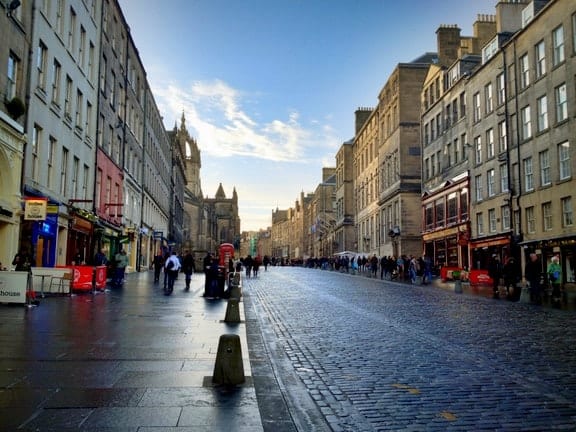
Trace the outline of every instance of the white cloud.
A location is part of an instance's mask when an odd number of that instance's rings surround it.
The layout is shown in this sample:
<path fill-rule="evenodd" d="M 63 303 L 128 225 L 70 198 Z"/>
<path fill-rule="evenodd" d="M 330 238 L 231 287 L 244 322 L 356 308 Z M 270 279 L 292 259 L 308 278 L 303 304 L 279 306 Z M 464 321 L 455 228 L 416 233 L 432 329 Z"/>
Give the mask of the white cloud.
<path fill-rule="evenodd" d="M 316 150 L 326 147 L 333 148 L 337 146 L 332 127 L 317 121 L 309 122 L 310 128 L 305 128 L 300 121 L 300 115 L 295 109 L 288 113 L 286 119 L 273 119 L 263 123 L 256 121 L 243 107 L 245 100 L 254 99 L 256 95 L 246 95 L 219 80 L 212 81 L 197 81 L 184 88 L 174 82 L 156 85 L 153 92 L 160 111 L 166 113 L 165 118 L 179 119 L 184 111 L 189 132 L 195 137 L 202 152 L 217 157 L 246 156 L 273 161 L 298 162 L 317 160 Z"/>
<path fill-rule="evenodd" d="M 164 115 L 166 128 L 172 129 L 184 113 L 188 130 L 196 139 L 202 154 L 202 188 L 205 196 L 213 196 L 221 182 L 229 198 L 234 187 L 238 193 L 242 230 L 254 230 L 271 225 L 271 211 L 276 208 L 285 209 L 292 206 L 299 199 L 300 191 L 313 191 L 321 180 L 323 166 L 334 166 L 336 151 L 342 143 L 336 138 L 328 116 L 323 119 L 304 119 L 297 108 L 263 109 L 267 102 L 264 94 L 250 94 L 235 89 L 220 80 L 181 85 L 175 82 L 151 83 L 155 100 L 160 111 Z M 277 118 L 274 113 L 278 111 L 285 112 L 285 118 Z"/>

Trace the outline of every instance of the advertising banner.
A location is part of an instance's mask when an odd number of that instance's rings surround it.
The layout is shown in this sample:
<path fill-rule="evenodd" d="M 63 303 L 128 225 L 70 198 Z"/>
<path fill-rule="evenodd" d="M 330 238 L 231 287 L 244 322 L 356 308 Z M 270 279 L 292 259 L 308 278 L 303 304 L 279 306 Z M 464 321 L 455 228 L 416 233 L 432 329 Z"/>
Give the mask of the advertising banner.
<path fill-rule="evenodd" d="M 488 274 L 488 270 L 478 269 L 474 270 L 470 270 L 470 282 L 473 284 L 477 284 L 492 285 L 493 283 L 492 279 Z"/>
<path fill-rule="evenodd" d="M 95 269 L 95 287 L 98 289 L 105 289 L 107 280 L 107 267 L 105 266 L 96 266 Z"/>
<path fill-rule="evenodd" d="M 28 277 L 28 272 L 14 271 L 0 271 L 0 303 L 26 303 L 26 292 Z"/>
<path fill-rule="evenodd" d="M 72 288 L 75 290 L 91 290 L 93 282 L 93 274 L 94 268 L 91 266 L 71 266 L 74 272 L 74 276 L 72 284 Z"/>

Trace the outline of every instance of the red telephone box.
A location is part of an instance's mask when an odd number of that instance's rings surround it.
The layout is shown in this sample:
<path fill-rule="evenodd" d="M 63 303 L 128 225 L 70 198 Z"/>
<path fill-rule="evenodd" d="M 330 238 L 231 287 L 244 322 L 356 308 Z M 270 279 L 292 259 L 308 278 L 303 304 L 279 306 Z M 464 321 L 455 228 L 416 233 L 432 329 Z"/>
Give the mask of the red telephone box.
<path fill-rule="evenodd" d="M 229 243 L 224 243 L 219 246 L 219 274 L 221 271 L 223 278 L 223 285 L 228 280 L 229 264 L 230 259 L 234 259 L 234 246 Z"/>
<path fill-rule="evenodd" d="M 232 244 L 228 243 L 224 243 L 219 246 L 219 265 L 228 268 L 228 266 L 229 260 L 234 258 L 234 247 Z"/>

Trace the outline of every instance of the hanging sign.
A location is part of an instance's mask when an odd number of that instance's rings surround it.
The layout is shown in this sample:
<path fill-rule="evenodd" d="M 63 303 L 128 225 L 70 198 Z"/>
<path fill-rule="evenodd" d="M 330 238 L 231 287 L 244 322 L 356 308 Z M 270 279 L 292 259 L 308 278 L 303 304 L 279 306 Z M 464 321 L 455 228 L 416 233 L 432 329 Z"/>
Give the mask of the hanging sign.
<path fill-rule="evenodd" d="M 46 219 L 47 209 L 47 198 L 25 198 L 24 220 L 28 220 L 43 221 Z"/>

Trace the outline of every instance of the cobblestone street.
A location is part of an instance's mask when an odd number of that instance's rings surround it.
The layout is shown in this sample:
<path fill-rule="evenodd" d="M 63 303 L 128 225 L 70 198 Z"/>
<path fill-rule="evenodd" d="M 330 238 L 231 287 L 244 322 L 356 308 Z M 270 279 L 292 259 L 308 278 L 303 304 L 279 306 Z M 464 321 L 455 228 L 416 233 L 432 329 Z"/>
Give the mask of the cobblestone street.
<path fill-rule="evenodd" d="M 460 294 L 428 286 L 413 286 L 328 271 L 287 267 L 274 267 L 252 279 L 243 280 L 248 321 L 256 319 L 286 403 L 299 430 L 368 431 L 522 431 L 576 430 L 576 314 L 572 312 Z M 290 375 L 299 377 L 296 383 Z"/>

